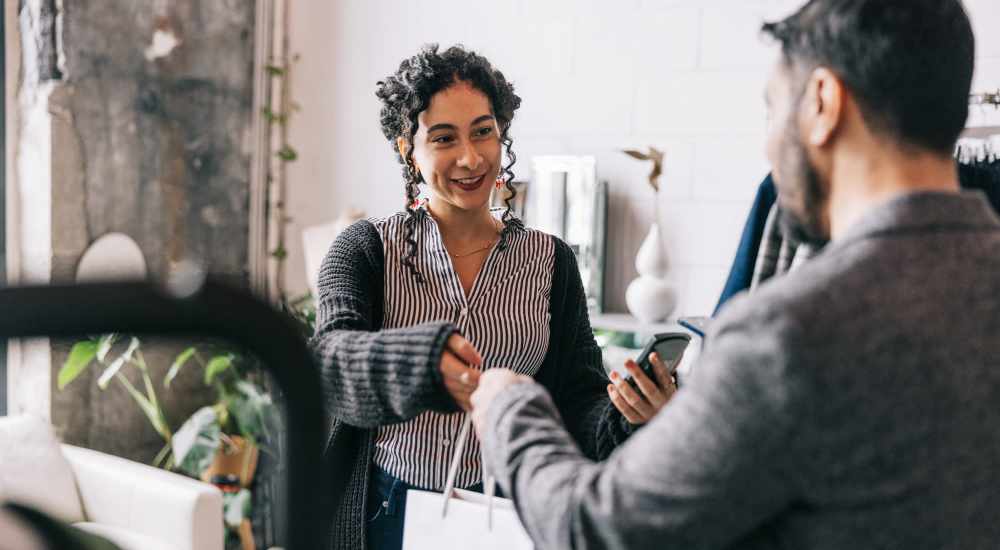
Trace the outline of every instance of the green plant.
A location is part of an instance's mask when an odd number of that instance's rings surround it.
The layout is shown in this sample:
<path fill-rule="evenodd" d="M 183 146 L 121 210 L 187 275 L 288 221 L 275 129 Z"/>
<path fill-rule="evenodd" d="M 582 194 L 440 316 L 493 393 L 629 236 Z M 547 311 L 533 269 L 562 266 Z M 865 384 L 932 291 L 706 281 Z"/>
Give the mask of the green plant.
<path fill-rule="evenodd" d="M 118 343 L 120 335 L 108 334 L 75 343 L 57 376 L 58 389 L 62 390 L 93 365 L 100 365 L 103 369 L 97 383 L 101 390 L 106 390 L 113 380 L 117 380 L 130 395 L 156 431 L 164 439 L 165 445 L 152 464 L 194 475 L 199 474 L 184 462 L 193 460 L 188 455 L 191 451 L 186 440 L 174 441 L 187 426 L 204 425 L 208 410 L 212 411 L 212 422 L 218 429 L 218 436 L 212 438 L 214 450 L 227 443 L 227 436 L 240 435 L 256 445 L 267 439 L 269 426 L 274 414 L 274 406 L 270 397 L 249 375 L 249 360 L 239 355 L 223 349 L 205 359 L 195 346 L 188 347 L 175 357 L 163 380 L 163 385 L 167 390 L 185 367 L 194 361 L 201 366 L 205 385 L 215 387 L 217 396 L 216 402 L 195 412 L 175 434 L 168 424 L 151 378 L 150 369 L 141 348 L 141 341 L 135 337 L 128 337 L 128 344 L 122 350 Z M 130 367 L 137 370 L 142 381 L 142 389 L 136 388 L 125 374 Z M 117 348 L 119 352 L 116 357 L 112 352 Z"/>
<path fill-rule="evenodd" d="M 306 294 L 281 302 L 280 306 L 282 310 L 298 323 L 304 337 L 309 338 L 315 333 L 316 313 L 317 315 L 315 299 L 311 293 Z"/>
<path fill-rule="evenodd" d="M 193 359 L 203 367 L 204 383 L 215 387 L 217 395 L 216 403 L 201 408 L 189 417 L 173 436 L 171 443 L 172 455 L 177 469 L 192 476 L 197 476 L 209 466 L 217 452 L 234 452 L 238 447 L 231 437 L 235 435 L 241 436 L 253 445 L 266 450 L 263 442 L 270 439 L 270 426 L 276 414 L 271 397 L 242 373 L 238 365 L 244 360 L 232 353 L 219 354 L 206 361 L 202 360 L 195 348 L 191 347 L 178 355 L 164 379 L 164 385 L 169 388 L 171 380 Z"/>
<path fill-rule="evenodd" d="M 189 417 L 176 432 L 171 430 L 156 392 L 147 362 L 141 350 L 142 344 L 137 337 L 128 337 L 127 346 L 117 345 L 120 338 L 118 334 L 108 334 L 75 343 L 56 378 L 60 391 L 94 364 L 104 368 L 97 382 L 100 389 L 105 391 L 114 379 L 127 391 L 164 441 L 164 447 L 153 460 L 153 465 L 197 477 L 211 464 L 218 452 L 229 452 L 237 447 L 232 437 L 238 435 L 265 452 L 272 431 L 269 427 L 276 419 L 275 407 L 270 396 L 254 379 L 251 360 L 227 350 L 218 350 L 204 358 L 196 346 L 188 347 L 175 357 L 163 380 L 163 387 L 169 390 L 176 377 L 192 362 L 202 367 L 204 384 L 216 388 L 216 402 L 201 408 Z M 225 499 L 227 525 L 239 524 L 236 518 L 247 517 L 249 508 L 249 490 L 239 491 L 240 497 Z M 129 368 L 137 370 L 142 381 L 142 389 L 136 388 L 126 375 Z"/>
<path fill-rule="evenodd" d="M 112 360 L 110 354 L 118 339 L 118 334 L 110 334 L 79 342 L 73 346 L 67 359 L 57 375 L 57 382 L 59 390 L 63 389 L 96 362 L 104 368 L 97 382 L 101 390 L 106 390 L 112 380 L 117 380 L 132 397 L 158 434 L 164 439 L 168 446 L 172 437 L 172 433 L 168 425 L 151 380 L 150 371 L 140 348 L 141 342 L 135 337 L 130 338 L 126 349 Z M 130 367 L 138 370 L 144 386 L 143 392 L 136 388 L 125 375 L 125 369 Z"/>
<path fill-rule="evenodd" d="M 294 113 L 300 110 L 300 106 L 292 98 L 292 70 L 299 57 L 298 53 L 289 57 L 287 28 L 280 49 L 280 56 L 264 67 L 266 73 L 272 80 L 271 93 L 260 111 L 269 131 L 278 134 L 274 140 L 276 151 L 272 147 L 273 160 L 268 167 L 267 179 L 270 185 L 269 192 L 273 199 L 270 211 L 272 234 L 270 242 L 273 246 L 269 253 L 274 262 L 272 297 L 275 302 L 282 303 L 287 301 L 285 276 L 286 262 L 288 256 L 287 241 L 287 226 L 293 220 L 287 213 L 288 177 L 287 163 L 295 162 L 299 157 L 298 151 L 290 144 L 288 124 Z"/>

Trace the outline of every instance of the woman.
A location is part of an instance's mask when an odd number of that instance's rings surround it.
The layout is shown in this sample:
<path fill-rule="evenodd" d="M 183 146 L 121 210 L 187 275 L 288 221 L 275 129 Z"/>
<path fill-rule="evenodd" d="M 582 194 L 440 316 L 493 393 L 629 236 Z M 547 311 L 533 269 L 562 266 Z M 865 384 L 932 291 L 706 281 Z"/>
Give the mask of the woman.
<path fill-rule="evenodd" d="M 604 457 L 660 408 L 674 391 L 669 376 L 657 360 L 659 382 L 655 384 L 629 363 L 643 392 L 637 392 L 613 374 L 614 384 L 608 384 L 588 320 L 581 280 L 572 251 L 562 240 L 526 228 L 506 210 L 498 217 L 489 210 L 490 193 L 503 187 L 513 196 L 511 169 L 515 161 L 508 130 L 520 100 L 507 80 L 482 57 L 456 46 L 441 53 L 434 45 L 402 63 L 395 74 L 378 83 L 382 128 L 402 163 L 407 209 L 384 220 L 358 222 L 346 230 L 332 246 L 320 271 L 317 331 L 311 343 L 321 365 L 324 395 L 334 420 L 325 451 L 330 472 L 336 477 L 332 548 L 400 548 L 407 487 L 443 491 L 452 453 L 481 370 L 500 366 L 534 377 L 549 390 L 580 447 L 596 460 Z M 465 443 L 455 486 L 477 489 L 482 476 L 478 443 L 471 433 Z M 418 202 L 419 184 L 428 184 L 432 198 L 426 203 Z M 500 162 L 505 147 L 508 160 Z"/>

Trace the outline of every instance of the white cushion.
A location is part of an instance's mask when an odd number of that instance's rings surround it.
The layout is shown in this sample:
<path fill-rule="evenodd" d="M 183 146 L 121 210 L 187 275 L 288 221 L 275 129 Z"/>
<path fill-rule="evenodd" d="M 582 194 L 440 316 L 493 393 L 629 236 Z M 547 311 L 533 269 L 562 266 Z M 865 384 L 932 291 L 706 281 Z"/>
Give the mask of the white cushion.
<path fill-rule="evenodd" d="M 221 491 L 212 485 L 136 462 L 91 450 L 64 445 L 62 449 L 74 472 L 86 515 L 87 521 L 150 537 L 164 543 L 177 550 L 221 550 L 224 544 L 223 507 Z"/>
<path fill-rule="evenodd" d="M 68 522 L 82 521 L 84 517 L 73 473 L 50 424 L 34 416 L 23 415 L 0 418 L 0 501 L 12 501 L 36 508 L 58 519 Z"/>
<path fill-rule="evenodd" d="M 109 525 L 86 522 L 73 524 L 75 527 L 84 531 L 104 538 L 118 546 L 123 550 L 177 550 L 175 547 L 151 537 L 134 532 L 124 528 Z"/>

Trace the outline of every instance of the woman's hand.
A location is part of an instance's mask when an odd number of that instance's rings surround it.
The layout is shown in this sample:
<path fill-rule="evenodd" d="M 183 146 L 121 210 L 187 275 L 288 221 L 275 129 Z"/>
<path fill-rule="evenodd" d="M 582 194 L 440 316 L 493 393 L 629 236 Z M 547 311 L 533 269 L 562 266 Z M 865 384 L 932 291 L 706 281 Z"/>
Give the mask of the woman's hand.
<path fill-rule="evenodd" d="M 612 384 L 607 386 L 609 397 L 614 405 L 632 425 L 640 425 L 649 421 L 671 398 L 676 390 L 676 384 L 657 353 L 651 353 L 650 358 L 656 382 L 652 381 L 633 360 L 626 361 L 625 365 L 639 389 L 640 393 L 615 371 L 611 373 Z"/>
<path fill-rule="evenodd" d="M 452 334 L 446 343 L 439 366 L 444 381 L 445 387 L 449 394 L 463 410 L 467 411 L 471 410 L 470 396 L 477 387 L 481 373 L 476 367 L 482 365 L 482 358 L 473 345 L 459 334 Z"/>

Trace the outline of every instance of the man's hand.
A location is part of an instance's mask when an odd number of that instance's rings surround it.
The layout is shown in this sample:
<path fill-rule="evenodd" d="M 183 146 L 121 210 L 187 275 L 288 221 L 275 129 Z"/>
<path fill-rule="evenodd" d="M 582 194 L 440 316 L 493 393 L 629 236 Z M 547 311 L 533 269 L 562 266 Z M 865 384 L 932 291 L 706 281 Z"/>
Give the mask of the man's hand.
<path fill-rule="evenodd" d="M 482 439 L 486 416 L 490 406 L 496 397 L 505 389 L 516 384 L 533 382 L 532 378 L 518 374 L 508 369 L 489 369 L 480 376 L 477 389 L 472 393 L 471 398 L 472 409 L 471 414 L 477 435 Z"/>

